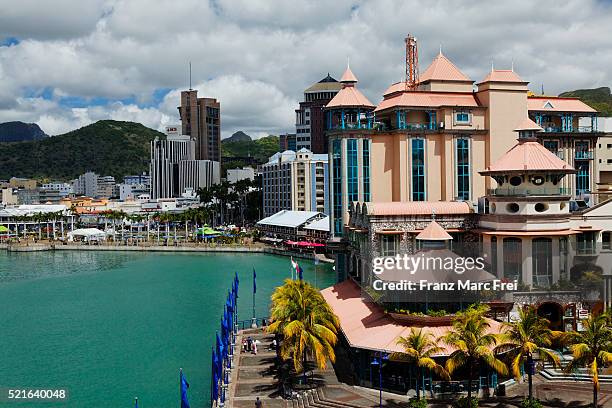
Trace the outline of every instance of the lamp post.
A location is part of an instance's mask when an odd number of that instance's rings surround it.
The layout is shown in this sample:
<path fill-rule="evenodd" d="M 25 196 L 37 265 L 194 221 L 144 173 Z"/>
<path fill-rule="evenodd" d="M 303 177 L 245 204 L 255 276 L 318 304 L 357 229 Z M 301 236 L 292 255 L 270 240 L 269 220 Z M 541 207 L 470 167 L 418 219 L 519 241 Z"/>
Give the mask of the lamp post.
<path fill-rule="evenodd" d="M 379 376 L 379 408 L 382 408 L 382 365 L 384 360 L 388 360 L 388 354 L 382 351 L 377 351 L 378 357 L 374 357 L 374 358 L 371 363 L 372 366 L 378 366 Z"/>

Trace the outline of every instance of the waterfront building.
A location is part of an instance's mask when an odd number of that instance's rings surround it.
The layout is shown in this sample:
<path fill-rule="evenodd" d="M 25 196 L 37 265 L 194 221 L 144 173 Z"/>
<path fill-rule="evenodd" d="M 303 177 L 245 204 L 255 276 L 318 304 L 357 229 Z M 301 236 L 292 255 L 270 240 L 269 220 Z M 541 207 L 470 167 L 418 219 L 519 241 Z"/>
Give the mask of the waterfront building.
<path fill-rule="evenodd" d="M 288 133 L 286 134 L 281 134 L 279 137 L 279 151 L 282 152 L 287 150 L 296 151 L 298 150 L 297 147 L 296 133 Z"/>
<path fill-rule="evenodd" d="M 268 217 L 282 210 L 305 211 L 315 211 L 329 214 L 329 185 L 328 156 L 324 154 L 314 154 L 306 149 L 302 149 L 297 152 L 287 151 L 273 155 L 267 163 L 261 166 L 263 197 L 263 217 Z"/>
<path fill-rule="evenodd" d="M 18 204 L 25 205 L 31 205 L 40 203 L 40 194 L 38 189 L 17 189 Z"/>
<path fill-rule="evenodd" d="M 167 137 L 164 141 L 157 138 L 151 142 L 151 159 L 150 163 L 151 185 L 151 195 L 152 199 L 179 197 L 188 188 L 194 190 L 207 187 L 220 182 L 220 165 L 218 161 L 202 160 L 196 160 L 196 143 L 193 137 L 181 133 L 177 126 L 168 126 L 166 130 Z"/>
<path fill-rule="evenodd" d="M 356 201 L 386 202 L 397 201 L 447 201 L 460 200 L 474 203 L 496 184 L 493 179 L 480 176 L 478 172 L 484 169 L 504 154 L 514 143 L 513 129 L 527 117 L 544 124 L 544 131 L 538 134 L 539 142 L 567 159 L 579 171 L 563 179 L 564 187 L 570 189 L 572 198 L 586 201 L 589 206 L 599 202 L 589 193 L 595 190 L 596 165 L 593 161 L 597 138 L 603 134 L 596 127 L 597 112 L 575 98 L 544 97 L 528 95 L 528 83 L 512 70 L 492 70 L 476 84 L 441 52 L 421 74 L 414 87 L 402 82 L 393 84 L 384 92 L 382 101 L 375 107 L 356 88 L 357 79 L 349 68 L 341 80 L 344 87 L 325 107 L 331 171 L 331 190 L 333 235 L 340 238 L 349 216 L 350 203 Z M 594 123 L 579 127 L 580 118 Z"/>
<path fill-rule="evenodd" d="M 282 210 L 259 221 L 257 225 L 260 230 L 263 234 L 263 240 L 266 241 L 279 243 L 285 241 L 296 242 L 315 243 L 322 244 L 326 242 L 329 237 L 329 218 L 325 213 L 314 211 L 302 211 Z"/>
<path fill-rule="evenodd" d="M 182 134 L 188 136 L 195 141 L 195 160 L 209 160 L 219 162 L 221 161 L 221 146 L 220 103 L 214 98 L 198 98 L 197 90 L 190 89 L 181 93 L 181 104 L 178 109 L 182 126 Z"/>
<path fill-rule="evenodd" d="M 18 196 L 14 194 L 14 192 L 13 188 L 9 187 L 3 187 L 1 191 L 2 204 L 3 206 L 16 205 L 18 204 Z"/>
<path fill-rule="evenodd" d="M 328 73 L 326 77 L 304 90 L 304 100 L 300 102 L 299 108 L 295 110 L 296 116 L 296 126 L 295 141 L 295 146 L 284 146 L 279 151 L 292 150 L 296 151 L 305 148 L 316 154 L 328 153 L 328 145 L 325 133 L 326 128 L 324 108 L 341 89 L 343 85 L 332 77 Z"/>
<path fill-rule="evenodd" d="M 255 179 L 255 170 L 251 167 L 243 167 L 242 169 L 236 168 L 238 169 L 227 169 L 227 181 L 232 184 L 236 183 L 237 181 L 242 180 L 248 179 L 252 181 Z"/>
<path fill-rule="evenodd" d="M 76 195 L 83 195 L 89 197 L 97 197 L 98 175 L 95 173 L 90 171 L 81 175 L 75 180 L 73 182 L 73 190 Z"/>

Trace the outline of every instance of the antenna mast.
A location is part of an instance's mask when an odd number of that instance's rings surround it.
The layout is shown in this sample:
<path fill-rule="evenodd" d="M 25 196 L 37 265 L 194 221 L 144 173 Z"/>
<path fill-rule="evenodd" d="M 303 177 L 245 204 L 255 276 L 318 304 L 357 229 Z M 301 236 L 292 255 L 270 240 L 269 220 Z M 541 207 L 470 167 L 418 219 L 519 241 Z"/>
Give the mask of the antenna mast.
<path fill-rule="evenodd" d="M 405 39 L 406 53 L 406 69 L 405 86 L 406 90 L 414 90 L 417 86 L 419 81 L 418 60 L 418 51 L 417 42 L 416 38 L 409 34 Z"/>
<path fill-rule="evenodd" d="M 189 63 L 189 90 L 192 90 L 192 65 L 190 60 Z"/>

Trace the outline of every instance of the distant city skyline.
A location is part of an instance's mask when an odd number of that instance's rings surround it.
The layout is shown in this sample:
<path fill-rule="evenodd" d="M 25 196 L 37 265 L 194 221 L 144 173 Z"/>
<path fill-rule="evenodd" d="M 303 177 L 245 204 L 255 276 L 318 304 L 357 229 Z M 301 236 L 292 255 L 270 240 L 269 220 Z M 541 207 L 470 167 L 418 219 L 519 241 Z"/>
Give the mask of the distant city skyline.
<path fill-rule="evenodd" d="M 464 1 L 438 2 L 381 0 L 377 1 L 271 1 L 223 0 L 211 2 L 192 0 L 145 2 L 141 0 L 101 0 L 86 2 L 67 0 L 51 2 L 0 0 L 0 122 L 18 120 L 37 123 L 49 135 L 59 134 L 101 119 L 132 120 L 160 130 L 166 125 L 179 123 L 177 111 L 181 90 L 188 89 L 188 61 L 193 65 L 193 87 L 203 96 L 217 98 L 223 107 L 222 138 L 241 130 L 254 137 L 295 131 L 295 110 L 305 89 L 328 74 L 338 79 L 344 70 L 348 56 L 363 93 L 375 104 L 381 101 L 383 91 L 392 83 L 404 79 L 403 39 L 408 32 L 418 37 L 420 69 L 424 70 L 441 48 L 474 81 L 482 80 L 493 63 L 496 68 L 514 68 L 538 94 L 543 86 L 548 95 L 572 89 L 612 86 L 612 3 L 605 1 L 556 1 L 472 2 Z"/>

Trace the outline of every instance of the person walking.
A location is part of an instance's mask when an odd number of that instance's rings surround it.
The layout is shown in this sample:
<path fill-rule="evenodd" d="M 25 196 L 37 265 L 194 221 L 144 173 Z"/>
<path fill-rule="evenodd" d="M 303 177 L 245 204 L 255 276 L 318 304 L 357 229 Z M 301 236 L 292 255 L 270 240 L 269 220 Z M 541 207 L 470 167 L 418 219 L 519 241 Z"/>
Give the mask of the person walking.
<path fill-rule="evenodd" d="M 258 398 L 260 397 L 256 397 L 255 406 L 255 408 L 262 408 L 262 401 Z"/>

